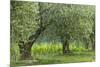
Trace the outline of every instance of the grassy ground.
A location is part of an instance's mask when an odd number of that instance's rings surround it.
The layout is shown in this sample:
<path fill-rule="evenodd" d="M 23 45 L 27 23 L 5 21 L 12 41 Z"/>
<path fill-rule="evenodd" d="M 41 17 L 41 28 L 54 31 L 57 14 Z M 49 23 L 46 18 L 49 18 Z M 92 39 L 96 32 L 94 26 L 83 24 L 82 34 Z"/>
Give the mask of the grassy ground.
<path fill-rule="evenodd" d="M 33 60 L 24 60 L 22 61 L 18 60 L 18 53 L 19 53 L 17 49 L 16 52 L 17 50 L 16 54 L 17 52 L 16 56 L 17 54 L 16 58 L 17 56 L 15 63 L 15 65 L 19 65 L 17 66 L 24 65 L 39 65 L 42 64 L 40 65 L 45 64 L 58 64 L 67 63 L 71 63 L 86 62 L 90 62 L 95 61 L 95 52 L 93 51 L 89 51 L 83 48 L 83 46 L 81 46 L 77 48 L 76 47 L 73 43 L 70 47 L 71 52 L 69 54 L 63 55 L 62 52 L 62 45 L 60 44 L 38 44 L 40 45 L 35 44 L 34 46 L 33 44 L 32 50 L 32 54 Z M 15 62 L 10 62 L 13 63 Z"/>
<path fill-rule="evenodd" d="M 86 52 L 84 52 L 78 53 L 78 52 L 67 54 L 69 55 L 64 55 L 60 54 L 62 55 L 58 55 L 52 54 L 54 55 L 49 54 L 47 55 L 36 55 L 38 56 L 34 59 L 36 60 L 32 60 L 20 61 L 16 62 L 17 65 L 38 65 L 42 64 L 40 65 L 45 64 L 57 64 L 68 63 L 72 63 L 85 62 L 91 62 L 95 61 L 94 52 L 90 51 Z"/>

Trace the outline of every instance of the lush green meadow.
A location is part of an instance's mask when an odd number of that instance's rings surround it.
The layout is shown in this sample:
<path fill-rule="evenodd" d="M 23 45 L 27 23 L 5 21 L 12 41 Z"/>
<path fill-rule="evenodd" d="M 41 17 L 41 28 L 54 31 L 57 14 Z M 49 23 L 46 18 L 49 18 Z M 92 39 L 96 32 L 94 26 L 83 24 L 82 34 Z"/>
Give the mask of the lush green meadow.
<path fill-rule="evenodd" d="M 77 44 L 77 47 L 75 43 L 71 43 L 70 48 L 70 53 L 65 55 L 62 53 L 62 45 L 59 43 L 39 43 L 41 44 L 37 43 L 37 44 L 35 43 L 32 48 L 31 54 L 32 53 L 33 60 L 19 60 L 19 47 L 18 49 L 17 45 L 12 48 L 11 51 L 11 55 L 12 53 L 11 58 L 11 66 L 13 65 L 17 66 L 16 65 L 20 66 L 18 65 L 33 65 L 48 64 L 58 64 L 67 63 L 71 63 L 86 62 L 90 62 L 95 61 L 95 52 L 90 50 L 85 49 L 83 44 L 81 42 L 79 46 Z M 16 49 L 15 51 L 14 53 L 14 49 Z"/>

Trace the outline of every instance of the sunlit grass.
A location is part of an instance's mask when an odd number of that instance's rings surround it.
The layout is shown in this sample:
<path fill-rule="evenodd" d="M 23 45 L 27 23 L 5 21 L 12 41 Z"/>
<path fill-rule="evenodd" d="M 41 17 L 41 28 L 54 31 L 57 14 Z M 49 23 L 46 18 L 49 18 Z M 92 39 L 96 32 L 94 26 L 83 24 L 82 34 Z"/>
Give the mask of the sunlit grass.
<path fill-rule="evenodd" d="M 32 54 L 51 54 L 56 53 L 54 54 L 58 53 L 61 53 L 62 49 L 62 45 L 60 44 L 52 44 L 42 43 L 44 44 L 36 45 L 38 44 L 33 45 L 32 50 Z"/>

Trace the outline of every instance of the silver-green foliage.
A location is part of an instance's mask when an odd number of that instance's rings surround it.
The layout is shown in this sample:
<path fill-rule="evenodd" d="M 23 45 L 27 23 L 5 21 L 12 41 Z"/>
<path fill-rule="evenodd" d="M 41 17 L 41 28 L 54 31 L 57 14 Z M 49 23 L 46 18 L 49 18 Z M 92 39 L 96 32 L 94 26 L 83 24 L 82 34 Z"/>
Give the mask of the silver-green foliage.
<path fill-rule="evenodd" d="M 31 2 L 16 1 L 12 1 L 11 4 L 11 36 L 13 39 L 11 40 L 15 40 L 24 39 L 22 40 L 27 41 L 28 37 L 33 33 L 40 27 L 42 26 L 40 26 L 41 24 L 44 28 L 48 23 L 50 25 L 48 26 L 47 26 L 45 31 L 43 32 L 39 38 L 43 38 L 43 37 L 52 39 L 54 40 L 59 38 L 59 36 L 66 36 L 66 34 L 71 34 L 69 35 L 73 38 L 81 38 L 81 36 L 84 37 L 82 36 L 88 37 L 89 35 L 92 31 L 92 27 L 94 26 L 94 22 L 93 20 L 95 17 L 95 6 L 91 5 L 79 5 L 67 4 L 47 3 Z"/>
<path fill-rule="evenodd" d="M 38 14 L 37 16 L 38 12 L 38 5 L 37 7 L 38 4 L 37 3 L 29 2 L 24 2 L 16 1 L 12 1 L 11 4 L 11 36 L 14 36 L 12 38 L 16 40 L 19 40 L 20 38 L 24 40 L 28 40 L 27 39 L 31 33 L 32 33 L 38 28 L 39 20 L 37 20 L 38 18 Z"/>

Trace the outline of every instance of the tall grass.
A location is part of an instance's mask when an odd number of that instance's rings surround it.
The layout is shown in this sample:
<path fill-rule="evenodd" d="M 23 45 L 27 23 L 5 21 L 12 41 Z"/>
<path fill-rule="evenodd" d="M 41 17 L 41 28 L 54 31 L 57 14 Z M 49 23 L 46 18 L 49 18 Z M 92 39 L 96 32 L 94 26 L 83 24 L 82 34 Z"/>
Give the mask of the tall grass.
<path fill-rule="evenodd" d="M 43 54 L 41 55 L 50 54 L 62 54 L 62 44 L 60 43 L 39 43 L 41 44 L 35 43 L 32 48 L 32 53 L 33 55 L 37 55 L 41 54 L 39 55 Z M 69 47 L 71 51 L 75 52 L 73 51 L 80 51 L 78 52 L 82 51 L 85 51 L 86 50 L 83 43 L 79 42 L 81 43 L 78 44 L 74 42 L 72 43 L 70 43 L 70 47 Z"/>
<path fill-rule="evenodd" d="M 44 54 L 42 55 L 49 54 L 58 54 L 62 53 L 62 45 L 59 43 L 51 44 L 53 43 L 47 44 L 49 43 L 42 43 L 40 44 L 34 44 L 32 48 L 32 53 L 36 55 L 37 54 Z"/>

